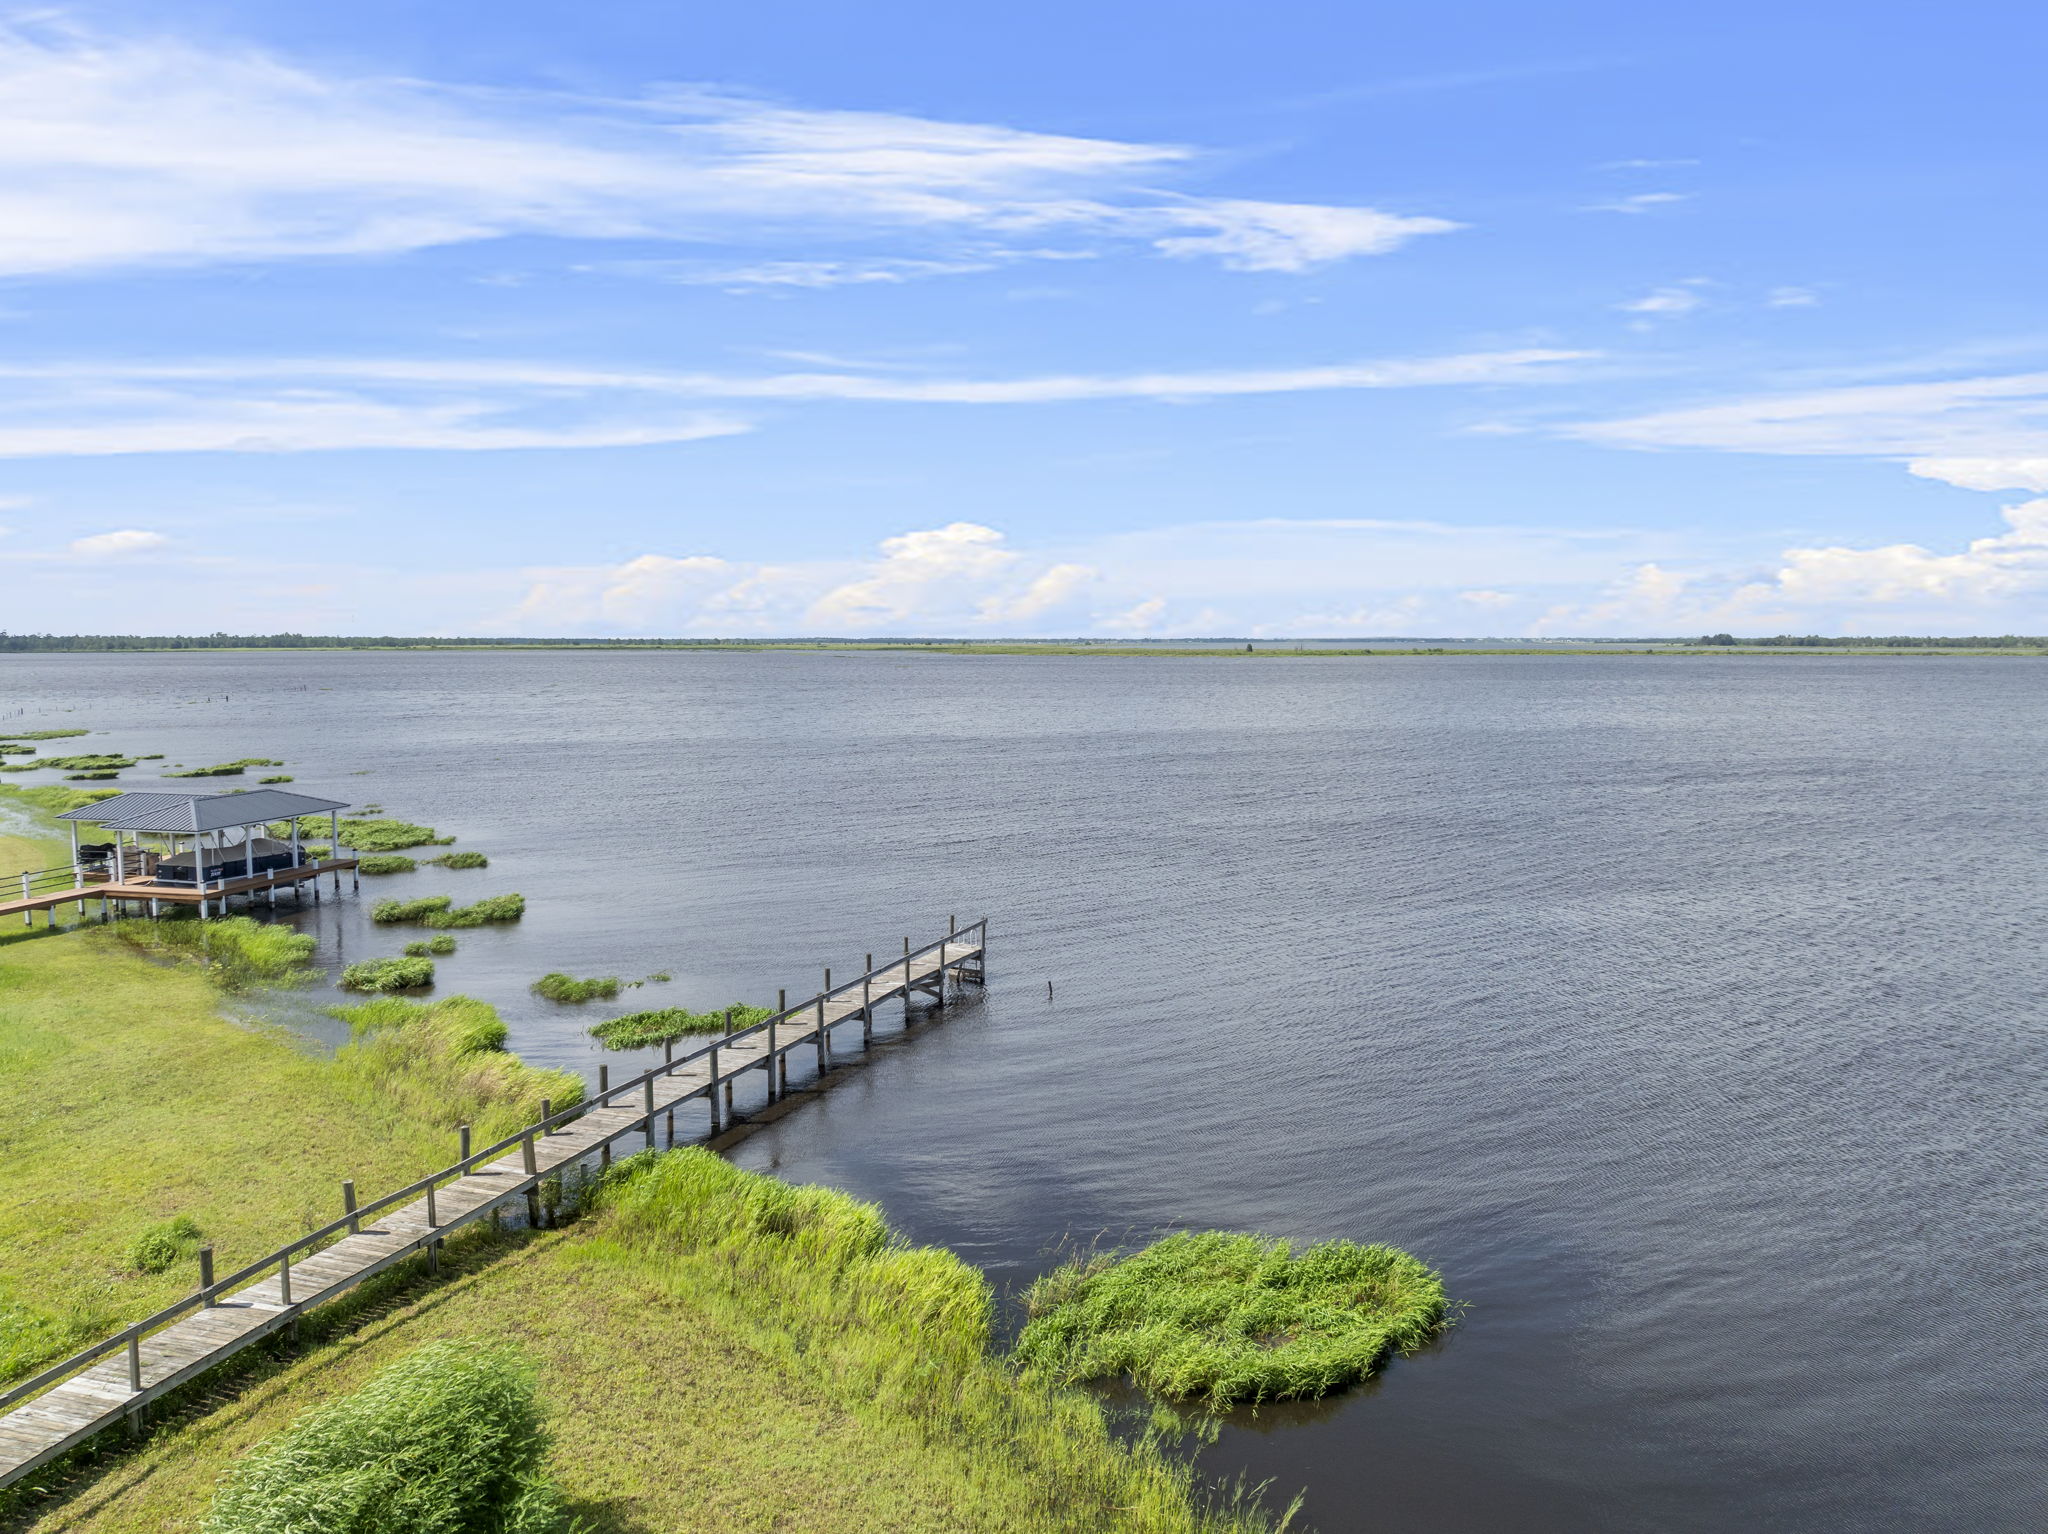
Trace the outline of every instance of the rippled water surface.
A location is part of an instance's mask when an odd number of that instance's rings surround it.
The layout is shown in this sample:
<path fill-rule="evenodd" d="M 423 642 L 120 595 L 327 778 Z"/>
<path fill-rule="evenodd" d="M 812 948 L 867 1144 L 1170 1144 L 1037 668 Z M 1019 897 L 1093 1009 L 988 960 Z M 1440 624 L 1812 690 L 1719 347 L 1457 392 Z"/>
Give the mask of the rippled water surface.
<path fill-rule="evenodd" d="M 519 928 L 465 934 L 441 981 L 500 1003 L 528 1057 L 595 1071 L 583 1027 L 629 1005 L 758 1001 L 983 913 L 992 917 L 990 991 L 744 1144 L 743 1162 L 880 1199 L 900 1226 L 1021 1285 L 1063 1240 L 1146 1237 L 1184 1223 L 1399 1243 L 1439 1265 L 1466 1312 L 1443 1342 L 1351 1397 L 1235 1421 L 1206 1459 L 1306 1497 L 1320 1530 L 2024 1530 L 2048 1523 L 2040 1450 L 2048 1338 L 2041 1239 L 2047 670 L 2027 659 L 1486 657 L 1231 660 L 688 652 L 7 657 L 0 674 L 1 724 L 112 729 L 94 741 L 196 762 L 280 755 L 303 790 L 427 820 L 492 856 L 488 872 L 422 871 L 303 915 L 336 963 L 396 947 L 365 920 L 370 891 L 528 894 Z M 525 987 L 547 969 L 677 977 L 595 1011 L 540 1003 Z"/>

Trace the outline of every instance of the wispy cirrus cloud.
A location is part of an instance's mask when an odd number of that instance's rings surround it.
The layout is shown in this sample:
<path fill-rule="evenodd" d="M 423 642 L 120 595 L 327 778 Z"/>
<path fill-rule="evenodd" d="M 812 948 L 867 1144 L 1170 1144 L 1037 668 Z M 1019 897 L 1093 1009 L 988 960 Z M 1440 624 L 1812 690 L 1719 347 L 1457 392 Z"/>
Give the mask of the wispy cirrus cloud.
<path fill-rule="evenodd" d="M 140 363 L 0 363 L 0 456 L 89 456 L 157 452 L 290 452 L 367 448 L 455 450 L 622 447 L 701 440 L 747 432 L 753 423 L 738 411 L 749 405 L 842 402 L 882 404 L 1025 405 L 1128 399 L 1187 401 L 1300 392 L 1542 382 L 1585 354 L 1548 348 L 1275 368 L 1046 375 L 1005 378 L 939 377 L 832 370 L 750 374 L 647 370 L 508 360 L 309 358 Z"/>
<path fill-rule="evenodd" d="M 1206 156 L 1189 146 L 1130 142 L 887 113 L 799 107 L 703 88 L 653 86 L 629 99 L 479 89 L 405 79 L 332 75 L 253 49 L 208 49 L 170 38 L 106 37 L 44 19 L 0 29 L 0 274 L 70 273 L 136 265 L 387 254 L 530 233 L 578 239 L 801 246 L 808 262 L 822 239 L 892 233 L 941 244 L 1029 235 L 1119 245 L 1258 271 L 1300 271 L 1456 228 L 1449 220 L 1343 207 L 1193 197 L 1157 185 L 1197 170 Z M 939 248 L 902 258 L 946 263 L 969 258 Z"/>

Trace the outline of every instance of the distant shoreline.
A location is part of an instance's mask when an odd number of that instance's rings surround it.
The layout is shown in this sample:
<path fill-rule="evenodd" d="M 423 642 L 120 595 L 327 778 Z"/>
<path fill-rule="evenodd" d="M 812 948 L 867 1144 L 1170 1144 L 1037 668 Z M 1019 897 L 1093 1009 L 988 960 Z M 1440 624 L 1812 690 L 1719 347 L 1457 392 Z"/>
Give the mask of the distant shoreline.
<path fill-rule="evenodd" d="M 430 652 L 761 652 L 776 651 L 1015 656 L 1020 657 L 1069 656 L 1136 658 L 1276 659 L 1466 657 L 1566 657 L 1625 656 L 1690 658 L 1822 655 L 1842 657 L 1983 656 L 2039 657 L 2048 654 L 2048 639 L 1806 639 L 1787 643 L 1759 640 L 1709 644 L 1680 640 L 1626 640 L 1518 645 L 1400 640 L 1338 644 L 1328 641 L 1109 642 L 803 639 L 794 640 L 348 639 L 236 641 L 237 635 L 214 643 L 109 636 L 112 643 L 38 643 L 0 636 L 0 656 L 267 653 Z"/>

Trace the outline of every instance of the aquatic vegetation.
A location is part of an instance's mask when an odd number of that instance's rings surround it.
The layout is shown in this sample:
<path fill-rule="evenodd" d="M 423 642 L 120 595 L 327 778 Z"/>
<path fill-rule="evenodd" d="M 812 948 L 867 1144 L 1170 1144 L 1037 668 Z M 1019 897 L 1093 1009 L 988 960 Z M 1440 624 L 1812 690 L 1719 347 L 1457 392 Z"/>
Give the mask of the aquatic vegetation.
<path fill-rule="evenodd" d="M 434 928 L 472 928 L 488 924 L 512 922 L 523 918 L 525 906 L 524 896 L 515 892 L 483 899 L 464 907 L 439 909 L 423 917 L 424 925 Z"/>
<path fill-rule="evenodd" d="M 66 781 L 83 781 L 110 780 L 118 778 L 119 774 L 118 770 L 96 770 L 92 771 L 71 773 L 66 775 Z"/>
<path fill-rule="evenodd" d="M 452 954 L 457 950 L 457 939 L 445 934 L 438 934 L 431 938 L 407 943 L 403 951 L 409 957 L 445 956 Z"/>
<path fill-rule="evenodd" d="M 279 774 L 260 777 L 258 780 L 259 784 L 268 785 L 287 783 L 295 781 L 294 776 L 287 774 Z"/>
<path fill-rule="evenodd" d="M 37 749 L 34 745 L 20 744 L 8 741 L 0 741 L 0 757 L 11 754 L 20 755 L 34 755 Z"/>
<path fill-rule="evenodd" d="M 365 852 L 394 852 L 425 845 L 446 845 L 455 841 L 454 837 L 439 837 L 433 828 L 389 818 L 343 818 L 340 822 L 339 841 L 341 845 Z"/>
<path fill-rule="evenodd" d="M 415 956 L 375 958 L 348 965 L 342 971 L 340 983 L 344 989 L 385 993 L 424 988 L 434 983 L 435 967 L 430 958 Z"/>
<path fill-rule="evenodd" d="M 726 1009 L 700 1013 L 678 1008 L 651 1010 L 628 1014 L 593 1026 L 588 1032 L 610 1050 L 627 1050 L 661 1044 L 687 1036 L 719 1034 L 751 1027 L 774 1016 L 772 1009 L 737 1002 Z"/>
<path fill-rule="evenodd" d="M 315 938 L 280 923 L 264 923 L 245 915 L 202 920 L 179 913 L 156 919 L 127 918 L 113 924 L 112 930 L 132 946 L 159 956 L 187 959 L 204 965 L 213 977 L 229 989 L 243 989 L 258 982 L 290 984 L 312 978 L 305 967 L 317 945 Z"/>
<path fill-rule="evenodd" d="M 196 1255 L 203 1234 L 191 1217 L 180 1215 L 145 1230 L 131 1246 L 128 1256 L 129 1266 L 139 1272 L 154 1274 L 165 1272 L 179 1262 L 191 1259 Z"/>
<path fill-rule="evenodd" d="M 550 972 L 532 985 L 532 991 L 546 999 L 557 1002 L 581 1002 L 593 999 L 610 999 L 617 996 L 621 982 L 617 977 L 601 977 L 586 979 L 577 979 L 563 972 Z"/>
<path fill-rule="evenodd" d="M 137 758 L 116 754 L 81 755 L 40 757 L 20 762 L 0 764 L 0 770 L 11 772 L 23 772 L 47 769 L 84 772 L 122 769 L 136 765 Z"/>
<path fill-rule="evenodd" d="M 488 867 L 489 861 L 486 855 L 479 852 L 466 850 L 441 855 L 427 860 L 431 864 L 452 869 L 479 869 Z"/>
<path fill-rule="evenodd" d="M 1172 1398 L 1200 1398 L 1212 1404 L 1323 1395 L 1369 1376 L 1389 1354 L 1410 1351 L 1432 1338 L 1445 1324 L 1446 1298 L 1440 1277 L 1416 1258 L 1395 1248 L 1333 1239 L 1295 1253 L 1288 1243 L 1245 1233 L 1179 1232 L 1127 1257 L 1100 1255 L 1071 1262 L 1035 1281 L 1025 1298 L 1029 1320 L 1016 1344 L 1015 1358 L 1064 1382 L 1129 1375 L 1140 1385 Z"/>
<path fill-rule="evenodd" d="M 358 863 L 359 871 L 366 875 L 385 875 L 414 872 L 419 865 L 413 858 L 395 854 L 376 854 L 362 857 Z"/>
<path fill-rule="evenodd" d="M 430 915 L 446 911 L 452 904 L 452 897 L 441 895 L 419 897 L 408 901 L 392 899 L 378 901 L 371 911 L 372 922 L 386 924 L 420 921 Z"/>
<path fill-rule="evenodd" d="M 304 1415 L 294 1425 L 235 1462 L 202 1526 L 206 1534 L 353 1534 L 370 1529 L 435 1531 L 456 1534 L 566 1534 L 573 1526 L 544 1462 L 549 1443 L 537 1394 L 535 1369 L 517 1348 L 506 1343 L 448 1340 L 429 1344 L 378 1374 L 353 1394 Z"/>
<path fill-rule="evenodd" d="M 333 1011 L 353 1028 L 354 1041 L 337 1052 L 334 1062 L 359 1083 L 364 1094 L 413 1123 L 471 1124 L 480 1145 L 510 1134 L 538 1117 L 541 1100 L 548 1099 L 558 1111 L 583 1101 L 581 1080 L 570 1072 L 532 1067 L 504 1049 L 508 1029 L 493 1006 L 475 998 L 458 995 L 426 1003 L 387 995 Z"/>
<path fill-rule="evenodd" d="M 0 731 L 8 742 L 46 740 L 84 736 L 91 732 L 82 728 L 28 731 Z"/>
<path fill-rule="evenodd" d="M 285 765 L 283 761 L 261 758 L 247 758 L 208 766 L 182 770 L 166 771 L 161 775 L 167 778 L 184 778 L 241 775 L 250 767 L 268 767 Z"/>
<path fill-rule="evenodd" d="M 0 798 L 10 799 L 36 808 L 59 814 L 86 806 L 117 795 L 121 789 L 72 789 L 53 784 L 28 787 L 0 784 Z"/>

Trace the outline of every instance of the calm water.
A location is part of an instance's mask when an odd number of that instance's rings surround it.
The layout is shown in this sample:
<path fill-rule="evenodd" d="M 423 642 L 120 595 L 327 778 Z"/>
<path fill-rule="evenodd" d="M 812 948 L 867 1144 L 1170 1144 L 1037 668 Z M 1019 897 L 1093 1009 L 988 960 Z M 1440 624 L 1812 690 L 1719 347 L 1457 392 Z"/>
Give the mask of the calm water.
<path fill-rule="evenodd" d="M 518 929 L 467 934 L 441 980 L 501 1004 L 529 1058 L 594 1069 L 581 1028 L 615 1010 L 551 1008 L 524 989 L 543 970 L 677 976 L 628 998 L 705 1006 L 799 991 L 960 915 L 992 916 L 990 993 L 743 1146 L 745 1163 L 881 1199 L 899 1225 L 1021 1285 L 1062 1241 L 1213 1225 L 1401 1243 L 1440 1266 L 1468 1311 L 1443 1343 L 1345 1399 L 1243 1419 L 1206 1456 L 1215 1469 L 1302 1488 L 1320 1530 L 2035 1530 L 2048 1522 L 2040 1449 L 2047 1336 L 2041 1217 L 2048 669 L 2027 660 L 1480 658 L 1247 662 L 803 654 L 547 654 L 11 657 L 0 663 L 0 715 L 114 730 L 89 742 L 201 761 L 281 755 L 305 790 L 427 820 L 493 857 L 487 873 L 422 872 L 377 890 L 527 893 L 531 913 Z M 332 961 L 394 950 L 364 919 L 369 892 L 306 917 Z"/>

